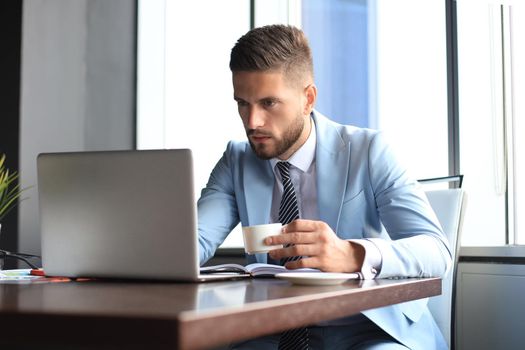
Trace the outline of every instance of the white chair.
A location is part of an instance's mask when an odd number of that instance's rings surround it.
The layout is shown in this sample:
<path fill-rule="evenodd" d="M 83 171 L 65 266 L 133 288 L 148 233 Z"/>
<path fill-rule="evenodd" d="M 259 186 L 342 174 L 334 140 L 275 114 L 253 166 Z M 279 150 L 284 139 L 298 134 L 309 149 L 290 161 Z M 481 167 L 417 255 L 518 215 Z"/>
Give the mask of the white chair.
<path fill-rule="evenodd" d="M 455 280 L 459 247 L 462 220 L 466 203 L 466 195 L 463 189 L 444 189 L 440 190 L 432 190 L 426 191 L 427 197 L 438 219 L 449 242 L 452 255 L 452 266 L 451 270 L 442 281 L 442 295 L 430 298 L 428 306 L 445 338 L 450 348 L 454 349 L 454 314 Z"/>

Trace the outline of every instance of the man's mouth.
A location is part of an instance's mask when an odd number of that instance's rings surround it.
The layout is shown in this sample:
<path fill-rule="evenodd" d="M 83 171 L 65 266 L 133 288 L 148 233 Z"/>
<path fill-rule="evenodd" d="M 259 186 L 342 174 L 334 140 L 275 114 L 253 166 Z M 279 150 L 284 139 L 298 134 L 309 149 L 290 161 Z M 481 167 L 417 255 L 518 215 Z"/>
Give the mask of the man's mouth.
<path fill-rule="evenodd" d="M 250 137 L 253 142 L 259 143 L 264 142 L 270 139 L 272 137 L 268 136 L 260 135 L 257 136 L 253 135 Z"/>
<path fill-rule="evenodd" d="M 252 142 L 257 143 L 261 143 L 269 140 L 272 138 L 271 134 L 264 133 L 260 131 L 251 130 L 248 132 L 248 136 Z"/>

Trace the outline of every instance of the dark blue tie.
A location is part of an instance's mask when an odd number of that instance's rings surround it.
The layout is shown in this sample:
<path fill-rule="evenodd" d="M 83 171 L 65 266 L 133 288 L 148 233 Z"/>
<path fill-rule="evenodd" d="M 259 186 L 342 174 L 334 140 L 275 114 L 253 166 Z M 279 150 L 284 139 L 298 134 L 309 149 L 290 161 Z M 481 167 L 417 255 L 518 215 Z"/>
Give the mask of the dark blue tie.
<path fill-rule="evenodd" d="M 279 209 L 279 221 L 284 225 L 289 223 L 299 218 L 299 213 L 297 199 L 293 185 L 290 176 L 290 163 L 286 162 L 278 162 L 277 167 L 281 175 L 283 186 L 283 193 Z M 286 331 L 281 334 L 278 347 L 279 350 L 307 350 L 309 347 L 309 333 L 307 328 L 299 328 Z M 302 256 L 294 256 L 281 259 L 281 263 L 283 266 L 286 262 L 300 259 Z"/>
<path fill-rule="evenodd" d="M 290 177 L 290 163 L 286 162 L 278 162 L 277 165 L 283 184 L 283 195 L 281 199 L 281 204 L 279 207 L 279 222 L 284 225 L 288 224 L 296 219 L 299 219 L 299 208 L 297 205 L 297 198 L 295 195 L 295 191 L 293 187 L 292 180 Z"/>
<path fill-rule="evenodd" d="M 296 194 L 290 176 L 290 163 L 286 162 L 278 162 L 277 167 L 281 175 L 283 187 L 283 193 L 279 209 L 279 222 L 285 225 L 299 218 L 299 212 Z M 297 260 L 301 258 L 300 256 L 294 256 L 281 259 L 280 263 L 283 265 L 287 262 Z"/>
<path fill-rule="evenodd" d="M 290 176 L 290 163 L 286 162 L 278 162 L 277 167 L 280 173 L 282 179 L 283 189 L 283 193 L 279 209 L 279 222 L 284 225 L 289 223 L 294 220 L 299 218 L 299 213 L 296 195 Z"/>

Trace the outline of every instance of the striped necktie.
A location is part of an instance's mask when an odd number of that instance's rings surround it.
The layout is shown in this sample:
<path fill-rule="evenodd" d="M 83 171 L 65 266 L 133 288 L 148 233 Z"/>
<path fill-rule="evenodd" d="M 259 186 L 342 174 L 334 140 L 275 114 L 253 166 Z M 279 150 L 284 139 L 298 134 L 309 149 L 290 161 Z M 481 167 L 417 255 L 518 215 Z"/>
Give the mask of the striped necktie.
<path fill-rule="evenodd" d="M 293 185 L 290 176 L 290 162 L 278 162 L 277 166 L 281 175 L 283 187 L 283 193 L 279 209 L 279 222 L 285 225 L 299 218 L 299 212 L 297 199 Z M 297 260 L 301 258 L 300 256 L 294 256 L 281 259 L 280 263 L 283 265 L 289 261 L 293 261 Z"/>
<path fill-rule="evenodd" d="M 289 223 L 299 218 L 299 212 L 296 194 L 290 177 L 290 163 L 286 162 L 278 162 L 277 167 L 281 175 L 283 187 L 283 193 L 279 209 L 279 221 L 284 225 Z M 309 347 L 309 332 L 307 328 L 299 328 L 286 331 L 281 334 L 278 347 L 279 350 L 307 350 Z M 300 259 L 302 256 L 294 256 L 281 259 L 281 263 L 283 266 L 286 262 Z"/>
<path fill-rule="evenodd" d="M 283 193 L 279 209 L 279 221 L 284 225 L 289 223 L 294 220 L 299 218 L 299 213 L 296 195 L 290 176 L 290 163 L 286 162 L 278 162 L 277 167 L 280 173 L 282 179 L 283 189 Z"/>

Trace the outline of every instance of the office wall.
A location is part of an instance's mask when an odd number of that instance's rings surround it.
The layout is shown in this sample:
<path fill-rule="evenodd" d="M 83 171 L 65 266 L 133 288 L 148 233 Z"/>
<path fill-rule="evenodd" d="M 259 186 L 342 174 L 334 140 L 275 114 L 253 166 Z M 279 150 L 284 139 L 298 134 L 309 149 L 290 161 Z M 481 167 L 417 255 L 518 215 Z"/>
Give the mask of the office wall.
<path fill-rule="evenodd" d="M 127 149 L 134 148 L 135 130 L 136 0 L 76 0 L 32 0 L 23 2 L 20 144 L 20 166 L 22 187 L 33 186 L 27 193 L 28 199 L 21 203 L 19 213 L 19 250 L 30 253 L 40 253 L 40 245 L 36 167 L 36 156 L 42 152 Z"/>
<path fill-rule="evenodd" d="M 20 84 L 20 53 L 21 37 L 22 15 L 22 2 L 18 1 L 1 1 L 0 6 L 0 105 L 0 154 L 6 154 L 6 166 L 11 172 L 19 170 L 18 145 L 19 123 L 19 102 L 20 94 L 19 90 Z M 17 249 L 16 245 L 17 221 L 17 206 L 1 221 L 0 238 L 0 248 L 11 251 Z M 11 259 L 6 262 L 6 267 L 10 268 Z"/>

